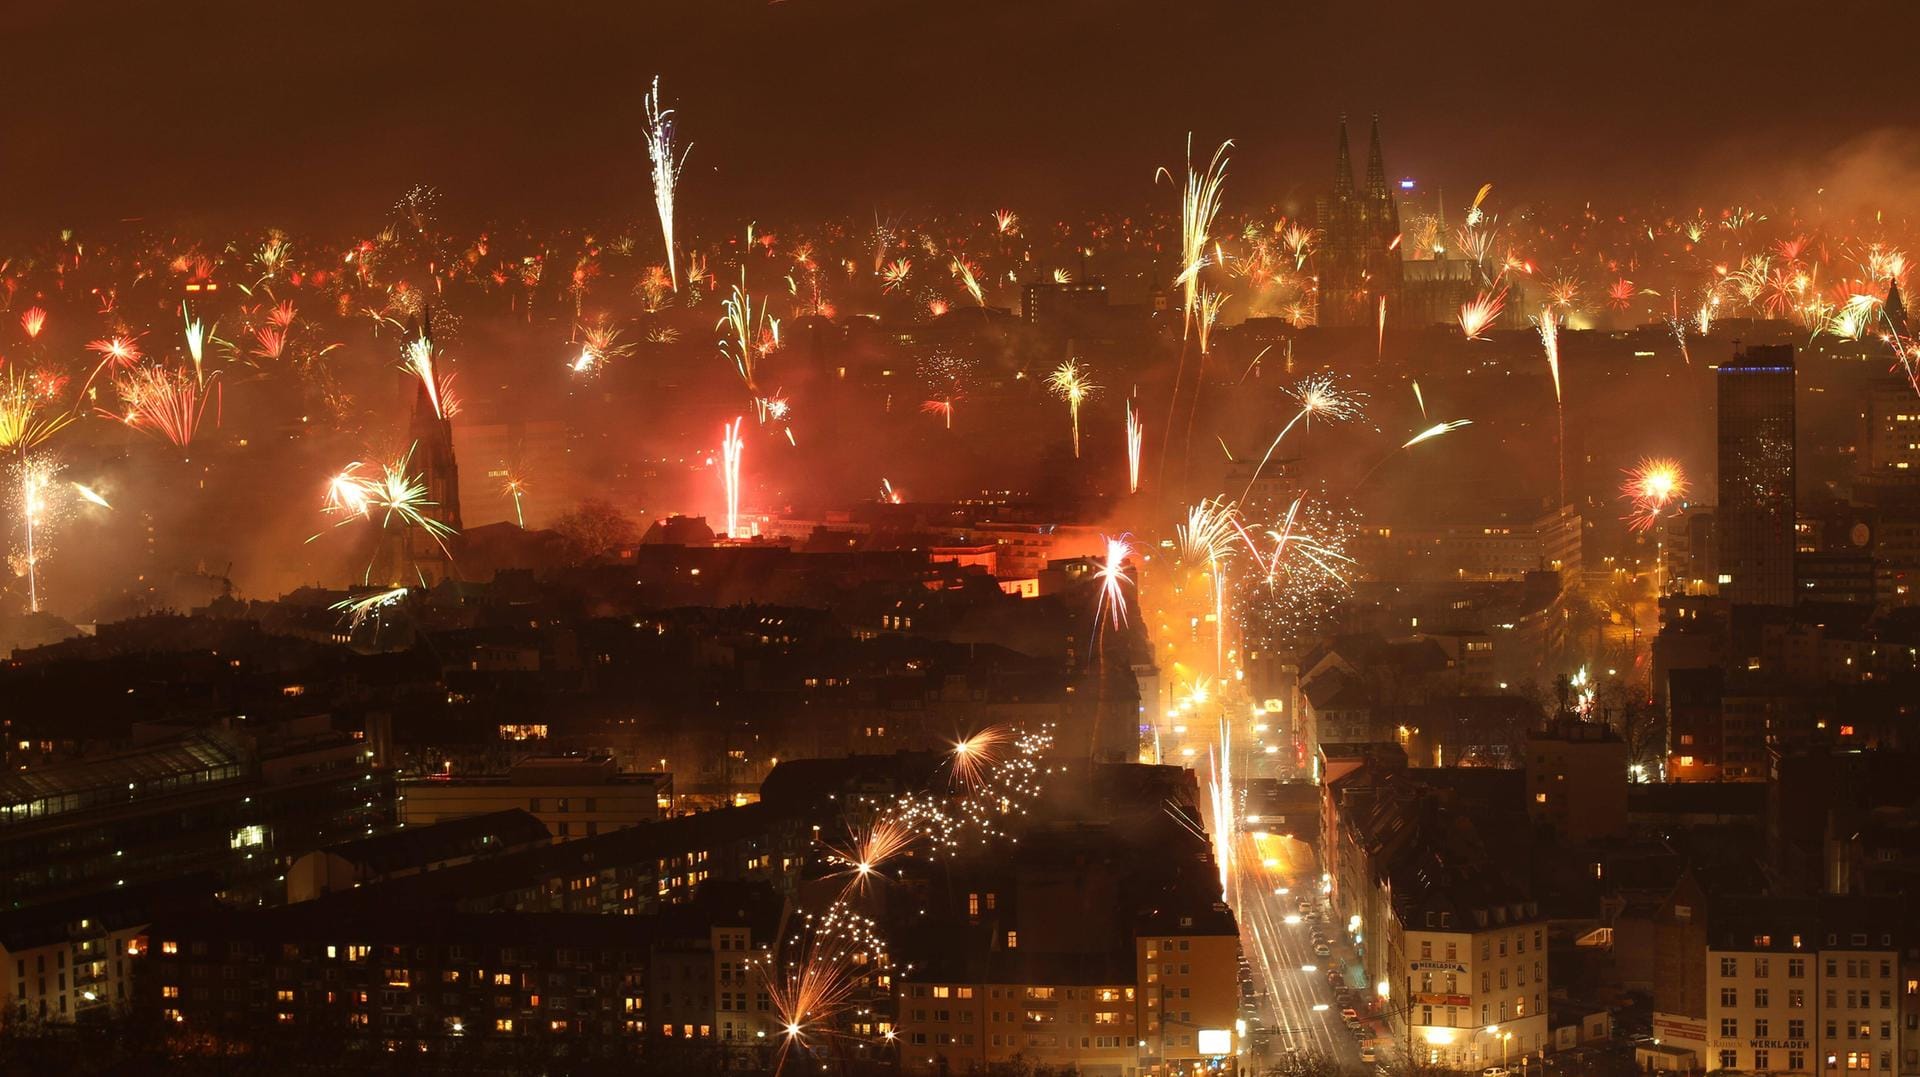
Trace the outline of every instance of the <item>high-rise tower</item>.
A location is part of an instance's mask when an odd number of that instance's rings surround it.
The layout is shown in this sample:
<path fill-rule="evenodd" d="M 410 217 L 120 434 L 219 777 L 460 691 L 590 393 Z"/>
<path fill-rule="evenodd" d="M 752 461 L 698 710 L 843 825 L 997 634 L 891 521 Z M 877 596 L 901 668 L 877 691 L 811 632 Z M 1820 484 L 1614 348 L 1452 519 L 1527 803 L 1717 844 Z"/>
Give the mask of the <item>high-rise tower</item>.
<path fill-rule="evenodd" d="M 1319 324 L 1331 326 L 1375 325 L 1380 315 L 1380 301 L 1386 300 L 1386 317 L 1395 318 L 1402 277 L 1400 257 L 1394 243 L 1399 235 L 1398 208 L 1386 177 L 1377 114 L 1372 122 L 1364 188 L 1356 190 L 1345 117 L 1341 116 L 1333 192 L 1317 202 L 1318 224 L 1325 238 L 1318 260 Z"/>
<path fill-rule="evenodd" d="M 1737 604 L 1792 606 L 1795 596 L 1795 353 L 1790 345 L 1745 348 L 1717 369 L 1718 563 L 1720 593 Z"/>

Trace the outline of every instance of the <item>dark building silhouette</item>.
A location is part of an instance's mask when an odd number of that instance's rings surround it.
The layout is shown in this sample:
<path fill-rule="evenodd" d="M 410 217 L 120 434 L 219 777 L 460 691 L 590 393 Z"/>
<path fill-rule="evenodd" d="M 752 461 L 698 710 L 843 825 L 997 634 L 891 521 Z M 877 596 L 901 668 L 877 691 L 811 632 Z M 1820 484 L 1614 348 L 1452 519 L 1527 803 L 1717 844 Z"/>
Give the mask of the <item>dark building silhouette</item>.
<path fill-rule="evenodd" d="M 1716 517 L 1719 592 L 1735 604 L 1792 605 L 1795 592 L 1795 366 L 1791 345 L 1746 348 L 1718 368 L 1718 503 Z"/>
<path fill-rule="evenodd" d="M 1401 257 L 1394 244 L 1400 230 L 1396 203 L 1385 173 L 1377 115 L 1373 118 L 1364 190 L 1355 189 L 1345 117 L 1341 118 L 1334 190 L 1316 204 L 1319 225 L 1325 236 L 1319 259 L 1319 323 L 1326 326 L 1376 325 L 1381 299 L 1387 300 L 1387 318 L 1397 320 L 1402 278 Z"/>

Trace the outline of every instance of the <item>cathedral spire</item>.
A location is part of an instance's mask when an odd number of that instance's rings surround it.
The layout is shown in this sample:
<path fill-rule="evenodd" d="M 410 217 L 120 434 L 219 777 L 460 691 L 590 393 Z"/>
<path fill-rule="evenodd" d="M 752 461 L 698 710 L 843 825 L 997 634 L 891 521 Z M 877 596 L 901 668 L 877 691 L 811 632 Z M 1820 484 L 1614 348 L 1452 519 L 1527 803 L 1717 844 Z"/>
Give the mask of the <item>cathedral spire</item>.
<path fill-rule="evenodd" d="M 1334 194 L 1337 200 L 1352 197 L 1354 191 L 1354 183 L 1348 137 L 1346 115 L 1342 113 L 1340 119 L 1340 123 Z"/>
<path fill-rule="evenodd" d="M 1381 199 L 1388 197 L 1389 192 L 1384 167 L 1380 138 L 1379 118 L 1376 112 L 1372 117 L 1369 154 L 1366 174 L 1367 194 L 1370 198 Z"/>
<path fill-rule="evenodd" d="M 1896 334 L 1905 334 L 1907 327 L 1906 312 L 1903 299 L 1896 279 L 1890 276 L 1887 294 L 1883 304 L 1883 311 L 1888 322 Z"/>

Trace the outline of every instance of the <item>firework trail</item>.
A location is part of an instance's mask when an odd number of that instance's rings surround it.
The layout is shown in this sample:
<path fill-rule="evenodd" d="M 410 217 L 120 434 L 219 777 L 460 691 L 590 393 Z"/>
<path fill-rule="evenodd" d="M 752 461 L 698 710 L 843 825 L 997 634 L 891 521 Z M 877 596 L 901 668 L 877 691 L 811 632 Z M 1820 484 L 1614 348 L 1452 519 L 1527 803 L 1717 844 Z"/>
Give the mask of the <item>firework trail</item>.
<path fill-rule="evenodd" d="M 1427 418 L 1427 412 L 1422 391 L 1418 382 L 1413 380 L 1412 385 L 1413 392 L 1422 415 L 1423 420 Z"/>
<path fill-rule="evenodd" d="M 757 338 L 766 326 L 766 301 L 762 300 L 759 315 L 755 316 L 752 297 L 746 288 L 746 274 L 743 266 L 740 284 L 733 285 L 731 295 L 722 301 L 723 316 L 716 324 L 716 329 L 724 330 L 725 334 L 719 343 L 720 352 L 732 362 L 750 396 L 754 399 L 758 422 L 764 423 L 767 418 L 764 401 L 760 394 L 757 381 L 758 363 L 761 353 Z"/>
<path fill-rule="evenodd" d="M 203 385 L 205 381 L 203 368 L 205 345 L 211 334 L 203 320 L 193 318 L 184 300 L 181 306 L 184 323 L 184 333 L 190 357 L 194 367 L 196 380 Z"/>
<path fill-rule="evenodd" d="M 21 523 L 23 541 L 21 552 L 12 558 L 16 572 L 25 576 L 28 582 L 30 613 L 41 612 L 41 596 L 38 585 L 38 567 L 47 552 L 46 535 L 63 508 L 53 496 L 55 478 L 62 467 L 48 455 L 23 453 L 13 466 L 16 507 Z"/>
<path fill-rule="evenodd" d="M 1549 368 L 1555 394 L 1557 427 L 1556 450 L 1558 481 L 1558 505 L 1565 505 L 1564 413 L 1559 350 L 1559 321 L 1552 304 L 1543 307 L 1540 316 L 1534 320 Z"/>
<path fill-rule="evenodd" d="M 1345 421 L 1357 417 L 1361 412 L 1365 398 L 1364 394 L 1348 392 L 1340 388 L 1332 375 L 1316 374 L 1304 378 L 1287 392 L 1300 404 L 1300 408 L 1275 438 L 1250 476 L 1242 496 L 1244 500 L 1275 451 L 1294 426 L 1303 422 L 1310 426 L 1313 415 L 1319 415 L 1326 421 Z"/>
<path fill-rule="evenodd" d="M 1552 379 L 1557 404 L 1562 400 L 1562 390 L 1560 370 L 1559 339 L 1560 322 L 1551 305 L 1543 307 L 1540 316 L 1532 320 L 1537 329 Z"/>
<path fill-rule="evenodd" d="M 1690 354 L 1687 343 L 1687 323 L 1680 319 L 1677 312 L 1666 317 L 1666 323 L 1682 354 L 1684 363 L 1690 366 Z"/>
<path fill-rule="evenodd" d="M 423 329 L 416 338 L 408 342 L 404 349 L 401 368 L 414 375 L 419 381 L 437 418 L 444 420 L 450 415 L 446 393 L 450 385 L 450 378 L 443 377 L 436 369 L 435 349 L 431 338 Z"/>
<path fill-rule="evenodd" d="M 1055 394 L 1068 403 L 1070 411 L 1074 452 L 1076 459 L 1080 454 L 1080 410 L 1082 403 L 1101 388 L 1088 379 L 1087 372 L 1078 365 L 1077 360 L 1068 358 L 1048 376 L 1048 384 Z"/>
<path fill-rule="evenodd" d="M 1444 435 L 1450 432 L 1472 424 L 1471 419 L 1458 419 L 1435 424 L 1415 434 L 1404 443 L 1384 456 L 1371 468 L 1365 473 L 1356 487 L 1363 485 L 1389 461 L 1401 452 L 1408 450 L 1417 445 Z"/>
<path fill-rule="evenodd" d="M 1212 331 L 1229 295 L 1209 291 L 1203 287 L 1198 293 L 1196 304 L 1196 337 L 1201 356 L 1209 355 Z"/>
<path fill-rule="evenodd" d="M 1399 448 L 1403 450 L 1461 428 L 1473 424 L 1471 419 L 1458 419 L 1437 424 L 1417 433 Z"/>
<path fill-rule="evenodd" d="M 1207 749 L 1210 766 L 1209 796 L 1212 817 L 1210 829 L 1223 900 L 1227 896 L 1232 860 L 1232 842 L 1234 831 L 1234 806 L 1236 802 L 1231 765 L 1231 729 L 1223 715 L 1218 722 L 1218 744 Z"/>
<path fill-rule="evenodd" d="M 27 309 L 21 316 L 21 324 L 29 339 L 37 339 L 45 325 L 47 317 L 47 312 L 38 306 Z"/>
<path fill-rule="evenodd" d="M 743 451 L 743 442 L 739 432 L 744 417 L 737 417 L 732 423 L 723 426 L 722 456 L 724 493 L 726 508 L 726 535 L 730 538 L 737 537 L 741 463 Z"/>
<path fill-rule="evenodd" d="M 1629 513 L 1625 518 L 1632 530 L 1647 531 L 1652 529 L 1663 512 L 1675 501 L 1685 496 L 1689 488 L 1685 473 L 1678 462 L 1669 458 L 1644 458 L 1635 467 L 1624 470 L 1627 477 L 1621 488 L 1621 498 L 1629 502 Z"/>
<path fill-rule="evenodd" d="M 1206 564 L 1213 598 L 1215 632 L 1216 676 L 1224 672 L 1225 608 L 1226 583 L 1224 565 L 1232 551 L 1234 538 L 1239 528 L 1236 505 L 1221 498 L 1212 498 L 1189 507 L 1186 522 L 1176 526 L 1176 542 L 1183 562 L 1189 565 Z"/>
<path fill-rule="evenodd" d="M 1220 144 L 1204 172 L 1195 172 L 1192 156 L 1192 136 L 1189 132 L 1187 143 L 1186 177 L 1182 195 L 1180 253 L 1181 263 L 1175 282 L 1182 288 L 1183 342 L 1191 337 L 1200 308 L 1200 276 L 1206 262 L 1211 229 L 1220 207 L 1231 139 Z M 1174 428 L 1179 390 L 1184 382 L 1187 353 L 1183 346 L 1169 403 L 1167 429 L 1169 436 Z M 1202 353 L 1186 430 L 1186 458 L 1190 463 L 1192 427 L 1204 378 L 1205 357 Z M 1161 472 L 1164 476 L 1166 453 L 1172 439 L 1168 436 L 1162 440 Z M 1172 183 L 1172 173 L 1161 167 L 1155 174 L 1156 183 L 1162 176 Z"/>
<path fill-rule="evenodd" d="M 674 292 L 678 292 L 679 277 L 677 271 L 674 231 L 675 194 L 690 146 L 682 149 L 676 160 L 672 118 L 675 110 L 660 108 L 659 80 L 656 76 L 645 102 L 647 117 L 647 148 L 651 163 L 655 205 L 660 222 L 666 259 L 666 272 Z"/>
<path fill-rule="evenodd" d="M 524 529 L 524 518 L 522 508 L 522 499 L 526 488 L 526 484 L 523 478 L 509 473 L 502 486 L 502 493 L 512 499 L 516 514 L 516 525 Z"/>
<path fill-rule="evenodd" d="M 977 278 L 974 266 L 963 258 L 956 256 L 951 260 L 951 268 L 955 277 L 961 281 L 962 285 L 978 306 L 984 306 L 983 290 Z"/>
<path fill-rule="evenodd" d="M 345 614 L 349 619 L 349 631 L 357 631 L 370 616 L 378 623 L 380 611 L 397 605 L 406 599 L 410 589 L 405 586 L 359 597 L 346 599 L 331 605 L 328 609 Z"/>
<path fill-rule="evenodd" d="M 1014 212 L 1007 209 L 1002 209 L 995 212 L 993 219 L 996 231 L 1000 235 L 1018 234 L 1019 224 L 1019 216 Z"/>
<path fill-rule="evenodd" d="M 1143 425 L 1129 399 L 1126 403 L 1126 421 L 1127 461 L 1130 493 L 1137 493 L 1140 485 L 1140 468 L 1144 431 Z"/>
<path fill-rule="evenodd" d="M 103 509 L 111 510 L 112 506 L 101 494 L 84 484 L 77 482 L 70 482 L 71 488 L 85 501 Z"/>
<path fill-rule="evenodd" d="M 1232 139 L 1222 142 L 1204 171 L 1196 172 L 1192 159 L 1192 138 L 1188 137 L 1186 178 L 1182 199 L 1181 244 L 1181 267 L 1176 279 L 1183 291 L 1183 324 L 1190 331 L 1197 313 L 1200 272 L 1205 264 L 1211 228 L 1220 208 L 1224 181 Z M 1165 167 L 1156 171 L 1156 181 L 1163 176 L 1171 183 L 1173 176 Z"/>

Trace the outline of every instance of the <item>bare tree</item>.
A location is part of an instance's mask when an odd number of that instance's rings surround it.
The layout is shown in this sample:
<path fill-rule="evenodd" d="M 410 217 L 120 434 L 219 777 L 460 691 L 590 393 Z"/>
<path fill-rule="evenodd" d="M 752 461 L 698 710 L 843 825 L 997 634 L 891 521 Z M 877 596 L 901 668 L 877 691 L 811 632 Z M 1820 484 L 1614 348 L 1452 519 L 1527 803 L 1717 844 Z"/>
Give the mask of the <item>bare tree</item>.
<path fill-rule="evenodd" d="M 638 532 L 634 521 L 609 502 L 602 499 L 589 498 L 555 521 L 554 529 L 565 542 L 570 559 L 576 563 L 589 561 L 616 547 L 633 542 Z"/>

